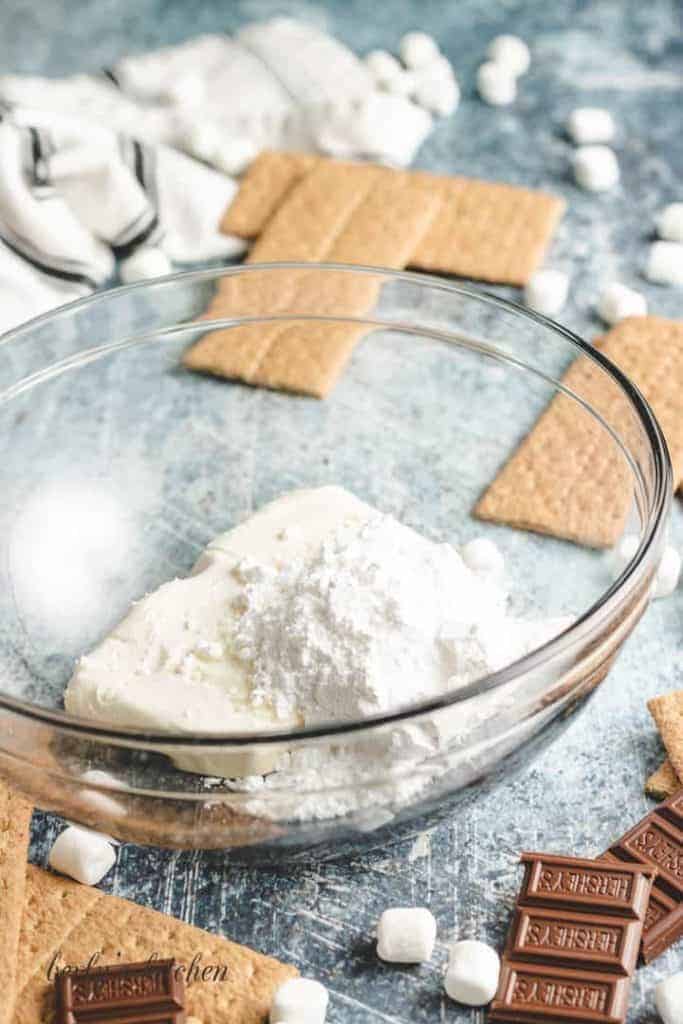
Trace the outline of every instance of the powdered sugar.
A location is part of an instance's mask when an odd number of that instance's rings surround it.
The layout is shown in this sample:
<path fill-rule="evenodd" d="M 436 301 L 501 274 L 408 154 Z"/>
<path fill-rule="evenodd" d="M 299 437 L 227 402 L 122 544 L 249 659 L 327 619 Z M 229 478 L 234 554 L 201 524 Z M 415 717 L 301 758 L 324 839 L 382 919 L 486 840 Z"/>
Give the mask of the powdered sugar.
<path fill-rule="evenodd" d="M 557 630 L 557 621 L 547 626 L 522 623 L 508 616 L 506 591 L 490 577 L 470 571 L 452 545 L 430 541 L 388 515 L 374 513 L 364 522 L 343 525 L 324 539 L 320 547 L 277 569 L 252 562 L 242 562 L 237 570 L 243 583 L 242 612 L 237 625 L 235 643 L 236 656 L 248 665 L 254 704 L 270 703 L 281 718 L 299 714 L 306 724 L 354 719 L 397 709 L 414 701 L 438 696 L 508 664 Z"/>
<path fill-rule="evenodd" d="M 536 728 L 538 673 L 473 697 L 381 726 L 361 724 L 366 717 L 391 712 L 421 699 L 438 698 L 509 663 L 565 628 L 567 619 L 524 622 L 512 615 L 503 583 L 505 563 L 501 553 L 482 537 L 466 546 L 463 559 L 454 546 L 429 540 L 338 487 L 329 486 L 283 495 L 208 545 L 188 577 L 170 581 L 138 602 L 109 636 L 79 663 L 65 695 L 67 710 L 101 721 L 187 733 L 255 733 L 255 744 L 190 750 L 174 748 L 171 755 L 178 769 L 203 774 L 205 789 L 229 791 L 247 814 L 282 821 L 321 819 L 353 814 L 358 826 L 369 830 L 412 802 L 426 789 L 464 785 L 484 768 L 493 742 L 499 757 L 519 743 L 520 720 Z M 355 720 L 355 726 L 315 738 L 296 735 L 300 725 Z M 290 736 L 266 745 L 259 737 L 274 730 Z"/>

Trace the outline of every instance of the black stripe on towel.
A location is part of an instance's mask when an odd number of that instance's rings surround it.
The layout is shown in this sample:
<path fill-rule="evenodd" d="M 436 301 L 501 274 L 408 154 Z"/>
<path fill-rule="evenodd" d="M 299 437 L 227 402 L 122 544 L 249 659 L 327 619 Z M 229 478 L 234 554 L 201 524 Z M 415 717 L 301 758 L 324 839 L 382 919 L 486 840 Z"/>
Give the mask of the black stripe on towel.
<path fill-rule="evenodd" d="M 0 233 L 0 241 L 9 249 L 26 262 L 43 273 L 53 278 L 74 283 L 81 284 L 91 290 L 96 290 L 98 286 L 96 281 L 84 274 L 54 267 L 27 253 L 7 238 L 4 234 Z"/>
<path fill-rule="evenodd" d="M 110 68 L 104 68 L 101 73 L 107 80 L 117 88 L 120 89 L 121 87 L 119 80 L 114 71 Z"/>
<path fill-rule="evenodd" d="M 119 245 L 112 245 L 112 251 L 117 259 L 123 260 L 129 257 L 132 253 L 155 233 L 159 225 L 158 216 L 155 214 L 151 222 L 142 229 L 139 233 L 126 243 Z"/>

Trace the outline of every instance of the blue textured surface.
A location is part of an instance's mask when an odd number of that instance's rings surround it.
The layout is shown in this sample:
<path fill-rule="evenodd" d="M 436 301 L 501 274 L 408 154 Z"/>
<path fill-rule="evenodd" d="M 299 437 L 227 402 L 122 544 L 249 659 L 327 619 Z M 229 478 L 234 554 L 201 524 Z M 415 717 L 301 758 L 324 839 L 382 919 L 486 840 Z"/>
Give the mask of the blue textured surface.
<path fill-rule="evenodd" d="M 0 42 L 0 69 L 55 74 L 102 67 L 122 55 L 282 12 L 312 18 L 362 52 L 378 46 L 395 49 L 402 32 L 417 27 L 433 32 L 456 67 L 464 97 L 456 116 L 439 123 L 417 158 L 419 166 L 553 188 L 568 197 L 570 207 L 551 256 L 552 264 L 572 272 L 572 295 L 562 321 L 587 336 L 601 329 L 593 310 L 599 281 L 617 277 L 646 291 L 652 312 L 681 317 L 682 291 L 648 285 L 641 277 L 655 211 L 668 200 L 683 199 L 683 52 L 680 5 L 674 1 L 631 2 L 493 3 L 483 0 L 369 3 L 274 3 L 267 0 L 191 5 L 179 0 L 139 0 L 134 4 L 77 0 L 41 4 L 4 0 Z M 282 871 L 240 867 L 218 853 L 175 854 L 125 846 L 105 887 L 287 959 L 328 985 L 333 994 L 329 1019 L 337 1024 L 481 1021 L 483 1013 L 456 1007 L 442 996 L 441 973 L 446 943 L 451 937 L 479 937 L 501 945 L 518 879 L 515 864 L 520 849 L 533 848 L 589 855 L 598 852 L 649 808 L 641 785 L 663 756 L 644 704 L 647 697 L 682 685 L 683 590 L 652 607 L 589 708 L 550 750 L 519 777 L 482 795 L 472 808 L 431 830 L 424 825 L 398 840 L 381 835 L 375 847 L 336 863 L 315 858 Z M 578 192 L 568 172 L 571 149 L 560 128 L 568 112 L 576 105 L 606 105 L 618 119 L 622 185 L 605 196 Z M 415 969 L 380 966 L 370 939 L 378 915 L 389 904 L 427 903 L 437 915 L 440 941 L 432 964 Z M 514 31 L 532 43 L 533 61 L 515 106 L 501 110 L 485 107 L 474 95 L 474 74 L 489 39 L 501 31 Z M 653 987 L 657 979 L 683 967 L 683 946 L 637 973 L 629 1022 L 655 1022 Z M 41 863 L 61 823 L 41 815 L 36 822 L 32 858 Z M 683 544 L 683 518 L 679 504 L 674 515 L 674 536 Z"/>

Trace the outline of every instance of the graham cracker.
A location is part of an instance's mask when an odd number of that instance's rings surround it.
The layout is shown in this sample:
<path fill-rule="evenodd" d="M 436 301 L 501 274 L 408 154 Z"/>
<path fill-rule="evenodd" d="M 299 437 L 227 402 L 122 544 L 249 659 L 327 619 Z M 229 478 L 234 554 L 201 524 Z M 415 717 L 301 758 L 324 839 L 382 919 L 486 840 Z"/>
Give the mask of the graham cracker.
<path fill-rule="evenodd" d="M 433 221 L 408 262 L 411 268 L 502 284 L 523 286 L 542 262 L 546 250 L 566 205 L 562 199 L 539 191 L 510 185 L 460 177 L 437 176 L 416 171 L 414 176 L 439 193 L 441 200 L 439 214 Z"/>
<path fill-rule="evenodd" d="M 564 200 L 537 190 L 463 177 L 437 175 L 424 172 L 412 172 L 412 178 L 439 197 L 440 210 L 414 248 L 407 262 L 412 268 L 449 274 L 497 283 L 523 285 L 541 263 L 548 244 L 565 208 Z M 306 175 L 321 165 L 345 166 L 347 175 L 361 175 L 365 165 L 347 163 L 301 154 L 268 152 L 261 155 L 251 166 L 244 178 L 238 194 L 226 211 L 221 224 L 222 230 L 249 239 L 257 238 L 269 223 L 279 204 Z M 400 173 L 386 170 L 384 174 Z"/>
<path fill-rule="evenodd" d="M 501 283 L 523 284 L 537 267 L 564 208 L 563 200 L 532 190 L 463 178 L 397 171 L 375 165 L 337 161 L 309 155 L 268 152 L 255 160 L 244 178 L 239 193 L 225 214 L 220 227 L 226 232 L 257 239 L 247 262 L 336 262 L 402 269 L 405 265 Z M 249 383 L 322 397 L 328 394 L 366 328 L 345 324 L 292 322 L 270 327 L 258 324 L 210 332 L 188 350 L 183 361 L 187 368 Z M 290 271 L 273 287 L 274 278 L 224 279 L 205 315 L 209 319 L 294 313 L 363 316 L 374 303 L 381 282 L 339 275 Z"/>
<path fill-rule="evenodd" d="M 679 790 L 682 785 L 669 759 L 666 759 L 663 763 L 655 772 L 650 775 L 645 784 L 645 792 L 650 796 L 659 801 L 667 799 Z"/>
<path fill-rule="evenodd" d="M 188 368 L 267 387 L 324 397 L 334 384 L 359 339 L 369 330 L 364 324 L 296 321 L 296 314 L 324 316 L 344 315 L 362 317 L 374 305 L 382 279 L 377 276 L 319 271 L 314 268 L 223 278 L 217 293 L 205 314 L 207 318 L 293 314 L 287 323 L 245 325 L 210 332 L 190 348 L 182 360 Z M 403 267 L 415 245 L 439 209 L 438 197 L 410 175 L 371 165 L 354 165 L 322 160 L 290 192 L 251 251 L 248 262 L 275 262 L 283 260 L 318 261 Z"/>
<path fill-rule="evenodd" d="M 492 483 L 473 512 L 479 518 L 547 534 L 589 546 L 604 547 L 615 544 L 624 529 L 632 496 L 631 476 L 622 455 L 593 417 L 588 415 L 576 401 L 563 394 L 557 395 Z M 683 417 L 680 413 L 680 397 L 683 386 L 683 322 L 649 316 L 630 318 L 619 323 L 598 342 L 600 348 L 642 391 L 655 413 L 664 432 L 674 468 L 675 485 L 683 479 Z M 594 407 L 614 428 L 616 424 L 627 441 L 635 426 L 619 390 L 592 360 L 581 356 L 561 379 L 564 385 Z"/>
<path fill-rule="evenodd" d="M 241 182 L 238 193 L 225 211 L 220 224 L 221 232 L 231 234 L 250 240 L 258 236 L 293 186 L 299 182 L 322 158 L 313 154 L 265 151 L 255 158 Z"/>
<path fill-rule="evenodd" d="M 47 970 L 56 953 L 60 963 L 84 966 L 93 954 L 100 952 L 98 965 L 142 961 L 156 953 L 160 959 L 174 958 L 188 968 L 196 954 L 201 954 L 201 967 L 228 965 L 226 980 L 193 981 L 186 986 L 187 1012 L 205 1022 L 219 1021 L 223 1024 L 261 1024 L 266 1019 L 275 988 L 298 973 L 294 968 L 164 914 L 82 885 L 29 865 L 26 883 L 26 904 L 20 941 L 23 952 L 18 969 L 18 991 L 12 1024 L 49 1024 L 54 1018 L 54 986 L 47 978 Z"/>
<path fill-rule="evenodd" d="M 10 1024 L 14 1004 L 19 937 L 25 888 L 26 866 L 32 808 L 30 803 L 0 779 L 0 994 L 0 1024 Z"/>
<path fill-rule="evenodd" d="M 652 699 L 647 704 L 648 708 L 658 727 L 662 741 L 666 749 L 670 763 L 675 773 L 679 778 L 683 777 L 683 690 L 678 690 Z"/>

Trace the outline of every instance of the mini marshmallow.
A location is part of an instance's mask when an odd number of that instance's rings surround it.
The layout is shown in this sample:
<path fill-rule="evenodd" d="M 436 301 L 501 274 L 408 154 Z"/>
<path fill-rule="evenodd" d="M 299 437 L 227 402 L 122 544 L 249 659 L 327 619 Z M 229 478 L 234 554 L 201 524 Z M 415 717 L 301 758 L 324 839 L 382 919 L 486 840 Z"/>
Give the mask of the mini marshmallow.
<path fill-rule="evenodd" d="M 73 825 L 66 828 L 57 838 L 49 854 L 49 864 L 56 871 L 87 885 L 95 885 L 109 872 L 116 860 L 116 853 L 108 837 L 94 831 Z"/>
<path fill-rule="evenodd" d="M 661 598 L 669 596 L 674 592 L 678 585 L 681 573 L 681 556 L 675 548 L 669 545 L 665 549 L 656 574 L 653 591 L 653 598 Z"/>
<path fill-rule="evenodd" d="M 655 988 L 655 1004 L 664 1024 L 683 1024 L 683 972 L 679 972 L 661 981 Z"/>
<path fill-rule="evenodd" d="M 130 256 L 121 262 L 119 270 L 121 281 L 125 283 L 130 283 L 169 274 L 173 270 L 170 260 L 160 248 L 148 246 L 138 249 Z"/>
<path fill-rule="evenodd" d="M 657 241 L 650 246 L 646 274 L 647 278 L 652 282 L 679 285 L 683 284 L 683 244 L 671 241 Z"/>
<path fill-rule="evenodd" d="M 601 293 L 598 305 L 598 311 L 601 319 L 611 326 L 627 317 L 634 316 L 644 316 L 647 312 L 647 303 L 645 297 L 638 292 L 618 282 L 612 282 L 606 286 Z"/>
<path fill-rule="evenodd" d="M 440 81 L 455 79 L 455 73 L 452 65 L 448 59 L 441 53 L 436 59 L 427 66 L 417 70 L 416 74 L 417 80 L 426 79 L 432 79 Z"/>
<path fill-rule="evenodd" d="M 423 68 L 436 60 L 441 55 L 437 42 L 429 34 L 419 31 L 414 31 L 406 34 L 400 39 L 399 50 L 400 56 L 407 67 L 413 69 Z"/>
<path fill-rule="evenodd" d="M 417 907 L 403 908 L 398 907 L 385 910 L 380 917 L 377 929 L 377 955 L 384 961 L 398 963 L 422 963 L 430 960 L 434 949 L 437 928 L 435 918 L 427 908 Z"/>
<path fill-rule="evenodd" d="M 104 814 L 108 816 L 120 817 L 126 814 L 126 807 L 122 802 L 98 790 L 92 790 L 84 787 L 79 794 L 80 800 L 87 804 L 99 814 Z M 96 786 L 101 786 L 107 789 L 116 789 L 123 790 L 127 788 L 126 784 L 109 773 L 98 769 L 89 769 L 80 776 L 82 782 Z M 110 841 L 116 843 L 112 838 Z"/>
<path fill-rule="evenodd" d="M 382 50 L 374 50 L 367 54 L 363 61 L 377 84 L 382 87 L 388 88 L 392 80 L 404 72 L 398 60 L 389 52 Z"/>
<path fill-rule="evenodd" d="M 489 105 L 500 106 L 508 105 L 514 101 L 516 96 L 516 79 L 504 65 L 491 61 L 482 64 L 477 71 L 477 86 L 480 97 Z"/>
<path fill-rule="evenodd" d="M 544 315 L 551 316 L 559 312 L 565 304 L 568 295 L 569 285 L 569 279 L 567 274 L 558 270 L 546 269 L 535 272 L 525 285 L 524 294 L 525 304 L 530 308 Z"/>
<path fill-rule="evenodd" d="M 608 556 L 612 573 L 614 579 L 618 578 L 626 567 L 629 562 L 633 559 L 640 544 L 640 539 L 638 535 L 634 534 L 626 534 L 613 549 L 609 552 Z"/>
<path fill-rule="evenodd" d="M 482 942 L 474 940 L 464 940 L 453 944 L 450 950 L 449 961 L 445 976 L 445 990 L 451 999 L 469 1006 L 483 1006 L 492 1000 L 497 991 L 500 969 L 500 959 L 493 948 Z"/>
<path fill-rule="evenodd" d="M 324 1024 L 329 997 L 326 988 L 320 983 L 312 979 L 296 977 L 284 982 L 275 992 L 270 1011 L 270 1024 Z"/>
<path fill-rule="evenodd" d="M 494 542 L 484 537 L 478 537 L 466 543 L 461 550 L 461 555 L 467 567 L 477 574 L 498 578 L 503 576 L 505 569 L 505 562 L 503 554 Z"/>
<path fill-rule="evenodd" d="M 606 109 L 585 107 L 587 108 L 578 108 L 570 113 L 567 123 L 567 131 L 575 144 L 580 145 L 611 142 L 615 134 L 615 124 L 610 112 Z"/>
<path fill-rule="evenodd" d="M 617 159 L 613 151 L 609 147 L 602 145 L 589 145 L 580 147 L 575 151 L 573 161 L 575 182 L 582 188 L 591 191 L 605 191 L 615 186 L 619 180 L 620 174 Z"/>
<path fill-rule="evenodd" d="M 417 85 L 417 81 L 414 73 L 408 70 L 401 70 L 399 74 L 395 75 L 390 81 L 386 83 L 385 88 L 387 91 L 395 95 L 407 97 L 412 96 L 416 89 Z"/>
<path fill-rule="evenodd" d="M 210 121 L 201 121 L 192 125 L 185 135 L 182 141 L 185 149 L 198 159 L 211 163 L 223 140 L 221 133 L 214 123 Z"/>
<path fill-rule="evenodd" d="M 94 784 L 122 790 L 128 789 L 126 783 L 106 771 L 99 769 L 88 769 L 82 773 L 80 777 L 82 781 Z"/>
<path fill-rule="evenodd" d="M 414 98 L 418 104 L 431 112 L 443 117 L 451 115 L 458 106 L 460 98 L 460 91 L 455 77 L 432 77 L 428 74 L 418 77 L 414 94 Z"/>
<path fill-rule="evenodd" d="M 678 202 L 667 205 L 657 216 L 656 221 L 657 231 L 660 238 L 676 242 L 683 242 L 683 202 Z"/>
<path fill-rule="evenodd" d="M 258 154 L 259 148 L 253 140 L 245 136 L 227 138 L 220 143 L 214 151 L 212 161 L 215 166 L 230 176 L 241 175 L 249 166 Z"/>
<path fill-rule="evenodd" d="M 488 48 L 487 55 L 490 60 L 505 67 L 512 76 L 517 77 L 523 75 L 528 69 L 530 65 L 530 52 L 526 43 L 519 37 L 504 34 L 493 39 Z"/>

